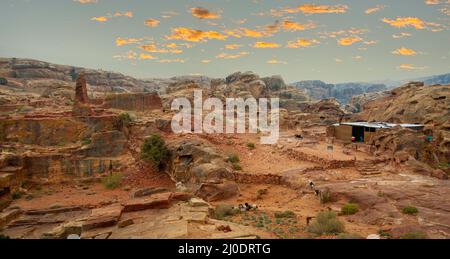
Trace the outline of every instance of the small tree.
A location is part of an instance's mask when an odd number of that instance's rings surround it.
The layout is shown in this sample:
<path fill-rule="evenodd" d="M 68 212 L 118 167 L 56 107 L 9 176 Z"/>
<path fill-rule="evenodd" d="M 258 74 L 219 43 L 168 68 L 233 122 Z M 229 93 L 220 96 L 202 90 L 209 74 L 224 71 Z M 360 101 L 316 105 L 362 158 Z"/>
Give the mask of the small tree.
<path fill-rule="evenodd" d="M 117 130 L 122 130 L 125 126 L 125 128 L 129 126 L 132 121 L 133 121 L 131 117 L 128 113 L 123 113 L 119 115 L 114 122 L 114 128 Z"/>
<path fill-rule="evenodd" d="M 0 85 L 7 85 L 8 84 L 8 80 L 6 78 L 0 77 Z"/>
<path fill-rule="evenodd" d="M 164 169 L 166 163 L 170 156 L 170 152 L 166 146 L 165 142 L 160 135 L 155 134 L 145 139 L 144 143 L 141 149 L 141 159 L 152 162 L 156 168 L 157 167 L 160 170 Z"/>

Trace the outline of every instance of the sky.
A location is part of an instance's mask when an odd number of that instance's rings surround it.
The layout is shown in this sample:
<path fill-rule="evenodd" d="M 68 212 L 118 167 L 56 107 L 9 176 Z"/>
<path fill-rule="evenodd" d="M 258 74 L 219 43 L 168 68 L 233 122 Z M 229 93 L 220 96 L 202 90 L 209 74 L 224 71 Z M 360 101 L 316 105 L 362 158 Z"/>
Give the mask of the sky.
<path fill-rule="evenodd" d="M 201 1 L 177 0 L 0 0 L 0 57 L 31 58 L 56 63 L 118 72 L 140 78 L 164 78 L 182 75 L 203 75 L 222 78 L 236 71 L 252 71 L 262 76 L 281 75 L 288 83 L 303 80 L 321 80 L 331 83 L 358 81 L 394 80 L 450 73 L 450 0 L 400 0 L 383 1 L 361 0 L 296 1 L 292 0 L 207 0 Z"/>

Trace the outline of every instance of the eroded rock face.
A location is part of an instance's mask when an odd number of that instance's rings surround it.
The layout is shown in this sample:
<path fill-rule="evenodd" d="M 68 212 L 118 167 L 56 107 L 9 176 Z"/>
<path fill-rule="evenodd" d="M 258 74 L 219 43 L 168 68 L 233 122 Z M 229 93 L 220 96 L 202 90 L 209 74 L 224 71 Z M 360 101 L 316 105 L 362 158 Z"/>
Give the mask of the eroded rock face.
<path fill-rule="evenodd" d="M 226 157 L 218 152 L 211 146 L 205 142 L 198 140 L 183 140 L 170 144 L 169 146 L 172 156 L 169 166 L 168 172 L 171 178 L 176 182 L 181 182 L 185 184 L 193 184 L 197 186 L 206 181 L 219 180 L 232 177 L 230 165 L 226 161 Z"/>

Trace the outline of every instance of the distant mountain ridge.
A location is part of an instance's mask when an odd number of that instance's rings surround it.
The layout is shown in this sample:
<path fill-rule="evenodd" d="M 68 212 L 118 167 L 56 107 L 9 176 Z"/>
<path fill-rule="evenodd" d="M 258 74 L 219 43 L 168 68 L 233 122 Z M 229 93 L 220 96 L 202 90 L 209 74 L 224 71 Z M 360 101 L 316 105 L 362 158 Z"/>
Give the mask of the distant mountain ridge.
<path fill-rule="evenodd" d="M 296 82 L 291 84 L 293 86 L 304 90 L 314 99 L 319 100 L 331 98 L 335 98 L 342 104 L 348 104 L 353 96 L 384 91 L 395 88 L 412 81 L 418 81 L 423 82 L 427 85 L 434 85 L 439 84 L 443 85 L 450 84 L 450 72 L 449 74 L 445 74 L 426 77 L 395 81 L 389 80 L 369 82 L 353 82 L 334 84 L 329 84 L 319 80 L 308 80 Z"/>

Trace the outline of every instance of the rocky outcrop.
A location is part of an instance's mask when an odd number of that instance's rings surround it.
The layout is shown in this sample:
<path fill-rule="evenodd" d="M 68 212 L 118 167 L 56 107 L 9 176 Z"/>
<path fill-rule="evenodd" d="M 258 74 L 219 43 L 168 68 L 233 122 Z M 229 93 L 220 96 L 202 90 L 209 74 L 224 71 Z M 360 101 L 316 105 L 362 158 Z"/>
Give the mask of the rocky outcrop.
<path fill-rule="evenodd" d="M 352 116 L 352 120 L 375 121 L 381 121 L 395 123 L 416 123 L 425 125 L 424 131 L 416 132 L 403 129 L 384 131 L 379 131 L 375 136 L 372 143 L 378 147 L 380 152 L 388 151 L 393 152 L 405 151 L 417 160 L 428 164 L 436 169 L 442 165 L 444 170 L 448 170 L 448 166 L 450 155 L 450 136 L 449 132 L 450 128 L 449 110 L 450 104 L 450 86 L 425 86 L 420 82 L 413 82 L 393 90 L 387 95 L 381 98 L 376 99 L 365 104 L 362 112 Z"/>
<path fill-rule="evenodd" d="M 211 146 L 204 141 L 198 140 L 182 140 L 168 145 L 172 155 L 167 171 L 169 175 L 174 181 L 183 185 L 192 192 L 194 192 L 199 196 L 211 201 L 229 198 L 238 194 L 239 190 L 235 182 L 228 181 L 233 178 L 231 166 L 226 162 L 227 158 L 218 152 Z"/>
<path fill-rule="evenodd" d="M 355 96 L 370 93 L 378 92 L 387 90 L 386 86 L 382 84 L 360 83 L 353 83 L 331 84 L 327 84 L 318 80 L 313 81 L 302 81 L 291 84 L 298 88 L 306 90 L 308 94 L 314 99 L 317 100 L 333 98 L 337 99 L 341 104 L 346 104 Z"/>

